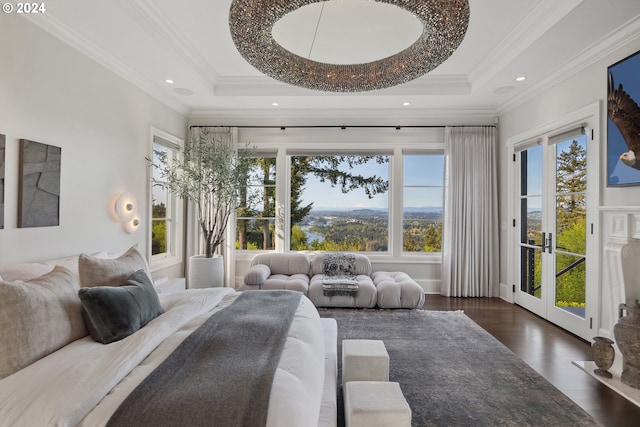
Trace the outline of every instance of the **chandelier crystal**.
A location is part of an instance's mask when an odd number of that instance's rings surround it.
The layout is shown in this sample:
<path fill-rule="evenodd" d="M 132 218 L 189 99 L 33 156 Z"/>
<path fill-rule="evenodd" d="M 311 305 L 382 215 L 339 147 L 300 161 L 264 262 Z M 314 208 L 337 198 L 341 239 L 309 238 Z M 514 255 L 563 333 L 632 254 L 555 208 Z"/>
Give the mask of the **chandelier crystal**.
<path fill-rule="evenodd" d="M 288 13 L 321 0 L 233 0 L 230 8 L 229 25 L 234 44 L 242 56 L 253 66 L 268 76 L 286 83 L 314 90 L 334 92 L 358 92 L 382 89 L 411 81 L 431 71 L 452 55 L 464 38 L 469 23 L 469 5 L 467 0 L 374 0 L 396 6 L 413 14 L 423 24 L 423 32 L 415 43 L 394 55 L 372 62 L 357 64 L 334 64 L 314 61 L 297 55 L 284 48 L 273 39 L 272 30 L 276 22 Z"/>

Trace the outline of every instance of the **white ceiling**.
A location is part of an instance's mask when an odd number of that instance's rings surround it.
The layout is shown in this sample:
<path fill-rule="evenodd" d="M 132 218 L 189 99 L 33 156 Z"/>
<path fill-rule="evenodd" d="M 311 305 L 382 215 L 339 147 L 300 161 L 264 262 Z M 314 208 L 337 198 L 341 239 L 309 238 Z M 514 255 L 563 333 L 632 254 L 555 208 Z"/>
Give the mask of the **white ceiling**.
<path fill-rule="evenodd" d="M 235 49 L 228 27 L 230 0 L 56 0 L 46 3 L 47 13 L 27 17 L 67 43 L 178 111 L 191 117 L 250 118 L 266 121 L 311 117 L 358 118 L 476 117 L 480 120 L 497 115 L 569 76 L 640 33 L 640 0 L 470 0 L 470 22 L 464 41 L 450 58 L 430 73 L 409 83 L 384 90 L 351 94 L 340 94 L 308 90 L 281 83 L 263 75 L 246 62 Z M 360 0 L 329 1 L 319 20 L 321 5 L 306 6 L 275 25 L 274 36 L 286 47 L 305 56 L 311 51 L 311 58 L 341 63 L 382 58 L 411 44 L 422 29 L 417 20 L 397 7 Z M 524 82 L 515 82 L 517 76 L 527 76 Z"/>

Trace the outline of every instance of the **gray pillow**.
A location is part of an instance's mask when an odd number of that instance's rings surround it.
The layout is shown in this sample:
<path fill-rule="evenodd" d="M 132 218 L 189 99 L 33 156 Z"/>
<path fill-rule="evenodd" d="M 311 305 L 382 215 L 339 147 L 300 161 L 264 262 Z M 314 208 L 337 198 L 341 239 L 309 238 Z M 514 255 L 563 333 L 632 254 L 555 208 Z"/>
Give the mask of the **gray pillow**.
<path fill-rule="evenodd" d="M 83 254 L 79 256 L 78 265 L 80 284 L 81 287 L 107 286 L 119 286 L 132 274 L 141 269 L 149 275 L 149 269 L 146 260 L 142 254 L 133 246 L 119 257 L 114 259 L 100 258 Z"/>
<path fill-rule="evenodd" d="M 82 305 L 82 312 L 87 329 L 94 340 L 106 344 L 120 340 L 132 334 L 144 326 L 150 321 L 164 312 L 160 304 L 158 296 L 151 281 L 144 270 L 138 270 L 133 274 L 120 286 L 108 286 L 81 288 L 78 292 Z"/>
<path fill-rule="evenodd" d="M 77 294 L 79 287 L 77 276 L 65 268 L 57 266 L 53 271 L 30 281 L 0 281 L 0 380 L 68 344 L 87 335 L 87 330 L 83 321 L 81 304 Z"/>

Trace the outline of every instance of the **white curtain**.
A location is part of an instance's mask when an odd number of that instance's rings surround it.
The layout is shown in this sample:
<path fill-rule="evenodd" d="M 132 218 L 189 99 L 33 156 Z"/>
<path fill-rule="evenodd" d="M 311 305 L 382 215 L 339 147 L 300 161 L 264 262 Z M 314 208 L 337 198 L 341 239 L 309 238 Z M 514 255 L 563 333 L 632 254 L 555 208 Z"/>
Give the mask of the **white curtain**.
<path fill-rule="evenodd" d="M 445 181 L 445 211 L 443 237 L 442 281 L 441 294 L 445 296 L 460 297 L 490 297 L 499 296 L 498 206 L 497 199 L 496 154 L 496 127 L 446 127 L 445 134 L 446 176 Z"/>

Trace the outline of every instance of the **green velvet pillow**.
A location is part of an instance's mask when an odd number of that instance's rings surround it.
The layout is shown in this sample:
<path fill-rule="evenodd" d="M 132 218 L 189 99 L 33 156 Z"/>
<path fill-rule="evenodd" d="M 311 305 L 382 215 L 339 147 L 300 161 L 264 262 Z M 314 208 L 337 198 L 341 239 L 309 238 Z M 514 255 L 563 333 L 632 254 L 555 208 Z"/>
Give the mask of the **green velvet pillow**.
<path fill-rule="evenodd" d="M 81 288 L 78 292 L 82 305 L 85 324 L 90 334 L 95 341 L 106 344 L 120 340 L 132 334 L 144 326 L 150 321 L 164 312 L 160 304 L 158 296 L 149 277 L 144 270 L 139 270 L 134 273 L 120 286 L 103 286 L 87 288 Z"/>

